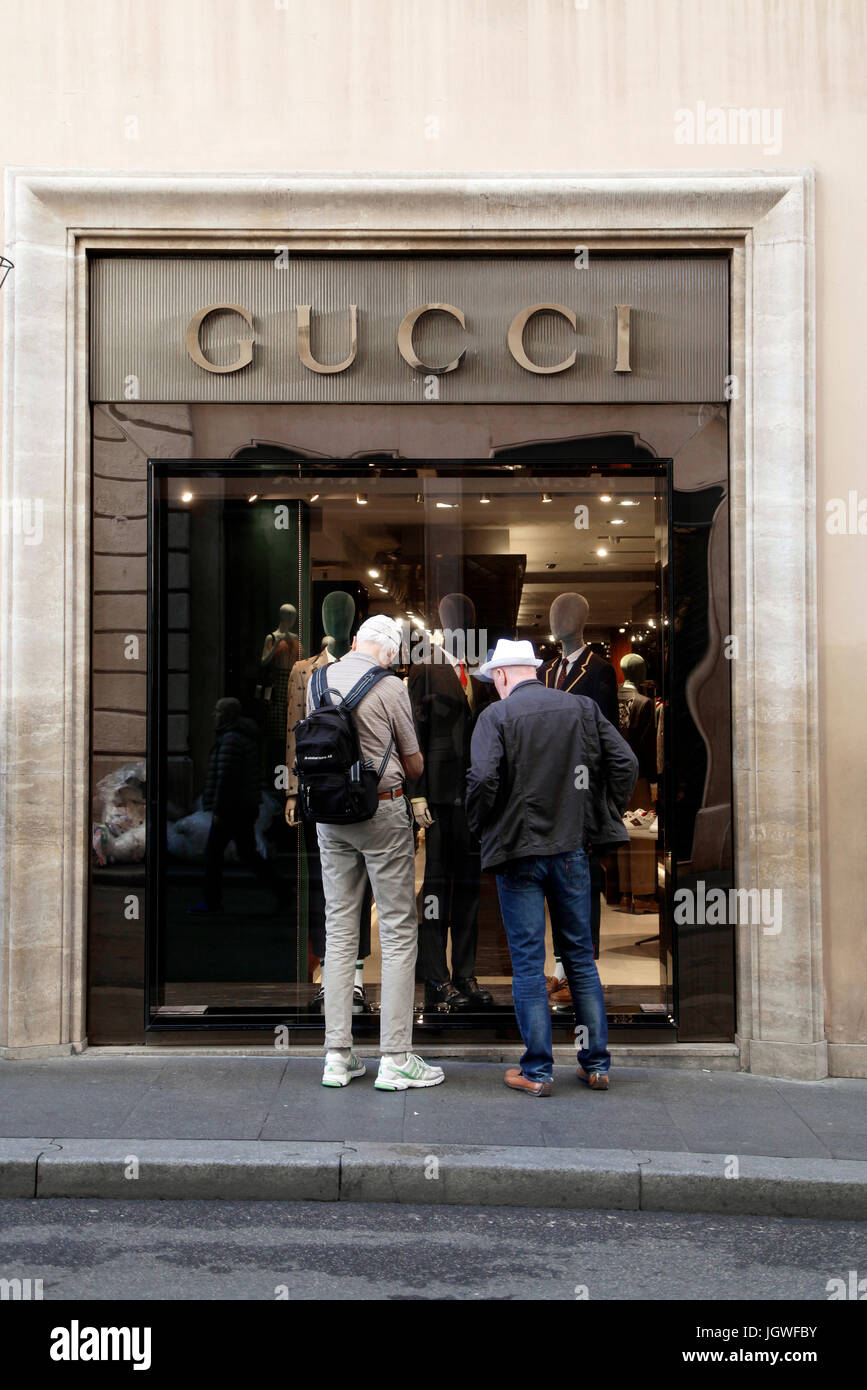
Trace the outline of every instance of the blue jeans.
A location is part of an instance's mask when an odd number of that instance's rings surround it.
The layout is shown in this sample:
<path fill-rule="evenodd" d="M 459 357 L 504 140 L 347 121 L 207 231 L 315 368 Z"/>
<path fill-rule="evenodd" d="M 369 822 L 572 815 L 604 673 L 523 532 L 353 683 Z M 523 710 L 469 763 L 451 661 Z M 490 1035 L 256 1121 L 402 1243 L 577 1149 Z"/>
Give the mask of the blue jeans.
<path fill-rule="evenodd" d="M 513 998 L 518 1024 L 526 1050 L 519 1064 L 523 1075 L 534 1081 L 551 1081 L 553 1072 L 552 1024 L 544 972 L 545 954 L 545 900 L 558 924 L 563 965 L 574 1004 L 577 1036 L 584 1045 L 578 1049 L 578 1061 L 586 1071 L 608 1072 L 611 1058 L 607 1046 L 607 1020 L 602 988 L 594 958 L 590 926 L 591 894 L 587 851 L 580 849 L 558 854 L 517 859 L 496 876 L 499 899 L 513 966 Z"/>

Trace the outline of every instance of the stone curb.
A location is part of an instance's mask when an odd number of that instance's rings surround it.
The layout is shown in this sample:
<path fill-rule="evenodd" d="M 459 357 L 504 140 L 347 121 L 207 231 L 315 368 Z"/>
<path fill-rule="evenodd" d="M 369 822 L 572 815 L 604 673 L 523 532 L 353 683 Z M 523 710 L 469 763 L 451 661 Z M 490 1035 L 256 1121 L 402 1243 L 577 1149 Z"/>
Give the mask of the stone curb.
<path fill-rule="evenodd" d="M 388 1143 L 124 1140 L 0 1139 L 0 1197 L 81 1197 L 122 1199 L 193 1199 L 384 1202 L 689 1212 L 867 1221 L 867 1161 L 738 1156 L 736 1177 L 732 1156 L 643 1151 Z"/>

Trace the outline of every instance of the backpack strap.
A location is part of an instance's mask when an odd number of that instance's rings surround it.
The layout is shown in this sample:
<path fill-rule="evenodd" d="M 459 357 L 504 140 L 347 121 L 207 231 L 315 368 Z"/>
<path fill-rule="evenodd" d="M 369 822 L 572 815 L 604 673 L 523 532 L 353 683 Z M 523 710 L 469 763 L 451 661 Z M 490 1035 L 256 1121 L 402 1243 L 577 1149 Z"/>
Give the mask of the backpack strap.
<path fill-rule="evenodd" d="M 394 674 L 390 670 L 380 667 L 375 667 L 365 673 L 343 698 L 343 707 L 350 711 L 357 706 L 382 678 Z M 384 756 L 377 772 L 377 782 L 380 781 L 387 765 L 394 745 L 394 738 L 391 734 Z"/>
<path fill-rule="evenodd" d="M 312 681 L 313 707 L 317 708 L 327 705 L 334 705 L 334 694 L 328 686 L 326 675 L 327 664 L 314 670 Z"/>
<path fill-rule="evenodd" d="M 380 667 L 374 667 L 363 675 L 355 685 L 347 692 L 342 701 L 343 706 L 348 710 L 354 709 L 382 678 L 393 674 L 390 670 Z"/>

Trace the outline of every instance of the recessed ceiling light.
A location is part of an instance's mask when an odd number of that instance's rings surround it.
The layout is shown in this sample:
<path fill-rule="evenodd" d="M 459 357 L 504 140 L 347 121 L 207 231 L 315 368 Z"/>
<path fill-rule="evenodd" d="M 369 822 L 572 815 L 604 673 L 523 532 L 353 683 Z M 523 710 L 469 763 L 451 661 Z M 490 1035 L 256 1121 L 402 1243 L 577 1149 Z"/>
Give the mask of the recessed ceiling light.
<path fill-rule="evenodd" d="M 379 579 L 380 575 L 380 570 L 371 568 L 368 571 L 369 576 L 375 580 Z"/>
<path fill-rule="evenodd" d="M 614 518 L 610 520 L 609 524 L 617 526 L 626 524 L 625 519 L 621 518 Z"/>
<path fill-rule="evenodd" d="M 318 500 L 320 496 L 319 492 L 312 495 L 309 500 L 311 504 Z"/>
<path fill-rule="evenodd" d="M 612 497 L 608 494 L 601 494 L 599 500 L 605 503 L 612 502 Z"/>
<path fill-rule="evenodd" d="M 358 505 L 368 505 L 368 500 L 367 495 L 362 493 L 358 493 L 356 497 L 356 501 Z"/>
<path fill-rule="evenodd" d="M 443 502 L 441 501 L 436 503 L 436 507 L 439 509 L 456 509 L 459 504 L 456 503 Z"/>
<path fill-rule="evenodd" d="M 546 504 L 552 502 L 552 498 L 550 494 L 544 491 L 541 495 L 541 502 Z"/>
<path fill-rule="evenodd" d="M 605 547 L 601 547 L 596 549 L 595 554 L 600 557 L 604 557 L 608 555 L 608 551 Z"/>
<path fill-rule="evenodd" d="M 258 494 L 253 494 L 248 497 L 248 502 L 251 503 L 255 502 L 258 498 Z"/>
<path fill-rule="evenodd" d="M 186 503 L 191 501 L 193 498 L 193 494 L 190 492 L 185 492 L 181 494 L 181 501 Z"/>
<path fill-rule="evenodd" d="M 490 504 L 491 500 L 489 494 L 482 494 L 479 499 L 481 504 Z"/>
<path fill-rule="evenodd" d="M 620 502 L 621 507 L 628 507 L 637 506 L 639 502 L 629 499 L 625 499 Z"/>
<path fill-rule="evenodd" d="M 626 630 L 625 627 L 620 627 L 619 630 L 620 633 L 625 633 Z"/>

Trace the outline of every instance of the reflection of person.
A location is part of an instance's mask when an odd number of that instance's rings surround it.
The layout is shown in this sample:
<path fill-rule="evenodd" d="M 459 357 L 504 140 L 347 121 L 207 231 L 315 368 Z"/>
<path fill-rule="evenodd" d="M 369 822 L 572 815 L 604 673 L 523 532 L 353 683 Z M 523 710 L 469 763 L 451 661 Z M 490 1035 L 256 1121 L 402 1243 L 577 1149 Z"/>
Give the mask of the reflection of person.
<path fill-rule="evenodd" d="M 439 606 L 445 645 L 433 647 L 430 661 L 415 663 L 410 668 L 408 688 L 425 769 L 411 795 L 416 823 L 425 831 L 425 869 L 419 937 L 418 975 L 425 981 L 425 1008 L 449 1012 L 492 1004 L 492 995 L 479 987 L 475 974 L 480 890 L 479 842 L 467 825 L 464 803 L 474 709 L 480 688 L 466 665 L 467 638 L 475 627 L 476 615 L 471 599 L 462 594 L 445 595 Z M 451 930 L 451 980 L 447 960 L 447 942 Z"/>
<path fill-rule="evenodd" d="M 542 686 L 534 676 L 539 664 L 530 642 L 501 640 L 478 676 L 492 678 L 501 701 L 481 712 L 472 738 L 472 763 L 468 782 L 467 811 L 471 826 L 481 834 L 482 869 L 494 872 L 513 966 L 513 999 L 525 1051 L 518 1068 L 507 1071 L 505 1084 L 536 1096 L 550 1095 L 553 1075 L 552 1028 L 544 973 L 546 898 L 559 921 L 563 962 L 573 1001 L 579 1039 L 578 1076 L 594 1089 L 607 1089 L 610 1062 L 605 1005 L 590 933 L 590 885 L 587 844 L 621 842 L 628 838 L 621 817 L 635 781 L 638 761 L 594 701 Z"/>
<path fill-rule="evenodd" d="M 378 809 L 370 820 L 346 824 L 317 824 L 325 901 L 327 950 L 324 973 L 326 1037 L 326 1061 L 322 1080 L 325 1086 L 344 1086 L 366 1071 L 352 1051 L 352 1013 L 353 981 L 359 936 L 359 918 L 368 874 L 377 904 L 382 961 L 380 1064 L 375 1088 L 390 1091 L 437 1085 L 445 1079 L 442 1069 L 427 1064 L 411 1051 L 418 930 L 415 897 L 415 870 L 412 819 L 405 791 L 405 780 L 417 780 L 423 769 L 408 694 L 400 679 L 381 679 L 352 710 L 362 758 L 378 768 L 389 753 L 379 783 Z M 394 620 L 378 614 L 361 624 L 349 655 L 323 669 L 329 691 L 345 696 L 373 666 L 388 668 L 397 660 L 403 636 Z M 308 714 L 312 708 L 313 686 L 307 694 Z"/>
<path fill-rule="evenodd" d="M 292 670 L 289 683 L 286 731 L 287 797 L 285 815 L 286 823 L 294 829 L 301 827 L 308 874 L 307 916 L 309 945 L 323 972 L 326 949 L 325 906 L 316 825 L 303 823 L 299 816 L 298 779 L 294 770 L 295 756 L 294 726 L 305 716 L 307 691 L 314 671 L 344 655 L 351 648 L 349 635 L 355 616 L 355 602 L 351 595 L 343 591 L 334 591 L 327 595 L 322 605 L 322 620 L 326 633 L 317 656 L 296 662 Z M 372 895 L 368 881 L 361 908 L 360 928 L 353 993 L 353 1013 L 361 1014 L 369 1010 L 363 983 L 363 964 L 371 949 L 371 915 Z M 311 1002 L 312 1009 L 321 1009 L 324 1004 L 324 983 L 321 983 Z"/>
<path fill-rule="evenodd" d="M 203 900 L 191 912 L 219 912 L 222 907 L 223 856 L 229 842 L 233 840 L 240 859 L 277 897 L 280 908 L 286 905 L 288 888 L 270 864 L 257 851 L 253 829 L 258 813 L 261 787 L 259 769 L 258 730 L 252 720 L 243 717 L 240 700 L 229 697 L 218 700 L 214 712 L 216 738 L 211 750 L 202 801 L 203 810 L 212 812 L 212 822 L 205 853 L 205 891 Z"/>

